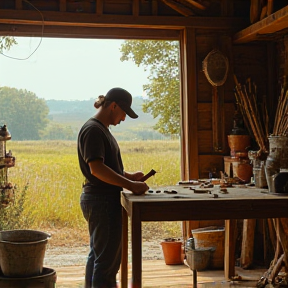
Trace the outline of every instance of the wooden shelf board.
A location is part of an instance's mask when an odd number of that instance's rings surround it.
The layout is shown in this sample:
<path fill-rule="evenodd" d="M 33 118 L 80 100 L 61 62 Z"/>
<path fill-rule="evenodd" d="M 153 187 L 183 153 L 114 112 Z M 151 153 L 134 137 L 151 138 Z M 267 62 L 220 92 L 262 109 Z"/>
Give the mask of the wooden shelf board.
<path fill-rule="evenodd" d="M 258 40 L 262 40 L 266 37 L 267 38 L 273 36 L 273 33 L 279 32 L 288 28 L 288 5 L 283 8 L 279 10 L 265 18 L 240 31 L 234 35 L 233 41 L 235 44 L 246 43 Z"/>

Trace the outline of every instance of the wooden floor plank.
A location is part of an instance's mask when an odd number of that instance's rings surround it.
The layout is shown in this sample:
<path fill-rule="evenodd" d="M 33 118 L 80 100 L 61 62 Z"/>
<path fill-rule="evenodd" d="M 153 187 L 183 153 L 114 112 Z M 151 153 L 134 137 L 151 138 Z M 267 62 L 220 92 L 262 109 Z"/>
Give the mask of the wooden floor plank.
<path fill-rule="evenodd" d="M 164 260 L 144 260 L 143 263 L 142 275 L 143 281 L 143 288 L 187 288 L 193 288 L 193 273 L 187 265 L 166 265 Z M 215 270 L 199 271 L 197 274 L 197 288 L 226 288 L 247 287 L 245 288 L 255 287 L 257 282 L 266 270 L 267 269 L 253 270 L 244 270 L 236 266 L 236 273 L 242 277 L 246 281 L 229 282 L 224 279 L 224 270 Z M 68 266 L 66 267 L 49 267 L 56 270 L 57 276 L 57 288 L 83 288 L 85 266 Z M 131 267 L 129 264 L 129 280 L 131 277 Z"/>

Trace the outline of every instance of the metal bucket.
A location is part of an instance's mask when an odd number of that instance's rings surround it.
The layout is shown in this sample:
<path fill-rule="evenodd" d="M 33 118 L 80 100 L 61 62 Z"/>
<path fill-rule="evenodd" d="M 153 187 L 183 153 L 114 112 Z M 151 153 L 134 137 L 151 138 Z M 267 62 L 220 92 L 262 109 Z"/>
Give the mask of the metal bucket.
<path fill-rule="evenodd" d="M 15 277 L 7 278 L 0 274 L 0 287 L 3 288 L 56 288 L 56 285 L 57 275 L 55 270 L 49 268 L 43 267 L 43 269 L 42 274 L 38 276 L 19 278 L 20 277 L 14 278 Z"/>
<path fill-rule="evenodd" d="M 258 159 L 255 159 L 253 162 L 253 171 L 255 187 L 260 188 L 265 188 L 267 187 L 267 183 L 265 171 L 265 161 L 262 161 Z"/>
<path fill-rule="evenodd" d="M 43 269 L 43 265 L 44 257 L 46 249 L 46 245 L 51 235 L 44 232 L 32 230 L 12 230 L 8 231 L 0 231 L 0 265 L 3 275 L 7 277 L 28 277 L 41 275 Z"/>
<path fill-rule="evenodd" d="M 198 249 L 211 248 L 211 247 L 215 248 L 215 250 L 211 255 L 210 268 L 215 269 L 222 269 L 224 266 L 224 257 L 225 235 L 225 227 L 209 226 L 209 227 L 201 228 L 196 229 L 191 231 L 193 236 L 195 240 L 195 244 L 196 250 Z"/>
<path fill-rule="evenodd" d="M 214 249 L 216 248 L 203 248 L 201 249 L 192 249 L 186 252 L 186 259 L 189 266 L 191 270 L 203 271 L 209 267 L 211 256 L 211 252 L 216 250 Z"/>

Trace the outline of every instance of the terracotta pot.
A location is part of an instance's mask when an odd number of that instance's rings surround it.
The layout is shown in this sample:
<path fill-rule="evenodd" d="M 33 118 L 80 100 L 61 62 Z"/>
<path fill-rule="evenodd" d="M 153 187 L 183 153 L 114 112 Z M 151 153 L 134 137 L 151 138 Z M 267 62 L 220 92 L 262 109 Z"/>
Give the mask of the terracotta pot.
<path fill-rule="evenodd" d="M 182 242 L 180 241 L 162 241 L 161 244 L 165 262 L 166 265 L 168 265 L 183 264 L 184 257 L 183 256 Z"/>
<path fill-rule="evenodd" d="M 230 154 L 232 157 L 236 157 L 236 153 L 247 152 L 247 150 L 250 146 L 251 144 L 251 140 L 249 135 L 228 135 L 228 144 L 230 148 L 231 151 Z"/>

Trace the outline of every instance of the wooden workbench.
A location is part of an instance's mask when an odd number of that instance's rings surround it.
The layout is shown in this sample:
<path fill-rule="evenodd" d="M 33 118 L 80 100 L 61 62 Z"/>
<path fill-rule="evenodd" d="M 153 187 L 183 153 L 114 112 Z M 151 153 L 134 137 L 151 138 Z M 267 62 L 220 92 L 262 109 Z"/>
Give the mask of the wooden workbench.
<path fill-rule="evenodd" d="M 121 288 L 127 288 L 127 268 L 128 246 L 128 216 L 131 220 L 132 270 L 132 288 L 142 288 L 142 227 L 141 223 L 144 221 L 177 221 L 225 219 L 225 250 L 224 269 L 225 277 L 228 279 L 235 275 L 235 239 L 236 219 L 277 218 L 288 218 L 288 197 L 270 194 L 264 189 L 239 187 L 227 188 L 227 194 L 220 193 L 219 187 L 210 188 L 212 194 L 204 193 L 196 193 L 189 188 L 195 186 L 183 185 L 159 187 L 154 193 L 149 193 L 139 196 L 134 195 L 130 192 L 122 192 L 121 201 L 123 208 L 123 251 L 121 267 Z M 164 193 L 164 191 L 171 192 L 173 189 L 177 194 Z"/>

